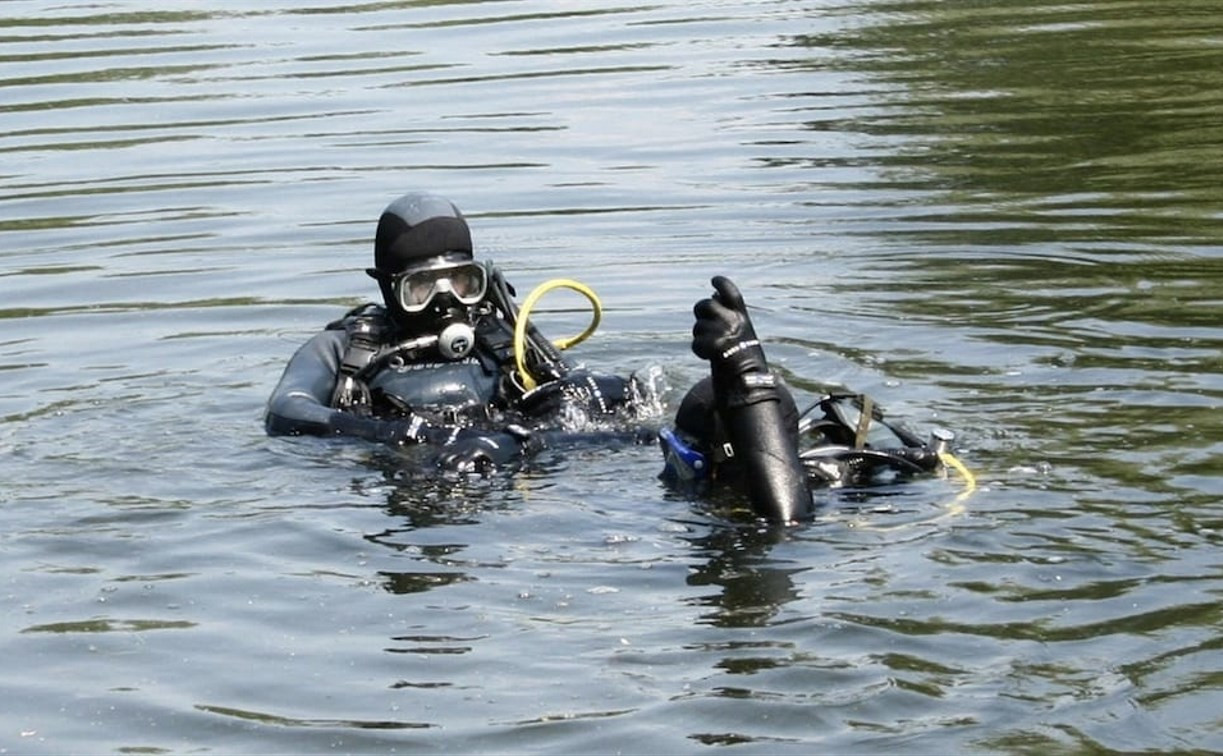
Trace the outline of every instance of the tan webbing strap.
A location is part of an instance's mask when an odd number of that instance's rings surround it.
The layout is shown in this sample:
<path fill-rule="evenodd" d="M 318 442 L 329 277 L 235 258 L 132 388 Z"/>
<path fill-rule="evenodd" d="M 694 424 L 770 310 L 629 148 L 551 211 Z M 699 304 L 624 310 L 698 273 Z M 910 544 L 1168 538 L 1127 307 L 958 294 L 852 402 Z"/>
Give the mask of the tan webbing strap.
<path fill-rule="evenodd" d="M 867 436 L 872 419 L 873 411 L 873 401 L 869 396 L 861 395 L 861 404 L 860 413 L 855 431 L 854 448 L 859 449 L 864 448 Z"/>

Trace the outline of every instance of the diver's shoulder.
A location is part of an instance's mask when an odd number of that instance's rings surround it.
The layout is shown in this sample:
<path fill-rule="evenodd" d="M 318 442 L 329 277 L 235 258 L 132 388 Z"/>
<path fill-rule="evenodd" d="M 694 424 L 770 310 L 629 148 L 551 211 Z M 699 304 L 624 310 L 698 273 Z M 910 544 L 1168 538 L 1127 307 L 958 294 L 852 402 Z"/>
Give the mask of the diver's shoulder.
<path fill-rule="evenodd" d="M 385 306 L 376 303 L 368 302 L 352 308 L 339 318 L 331 321 L 325 327 L 324 331 L 340 331 L 347 330 L 355 324 L 364 321 L 383 325 L 389 321 L 389 315 Z"/>

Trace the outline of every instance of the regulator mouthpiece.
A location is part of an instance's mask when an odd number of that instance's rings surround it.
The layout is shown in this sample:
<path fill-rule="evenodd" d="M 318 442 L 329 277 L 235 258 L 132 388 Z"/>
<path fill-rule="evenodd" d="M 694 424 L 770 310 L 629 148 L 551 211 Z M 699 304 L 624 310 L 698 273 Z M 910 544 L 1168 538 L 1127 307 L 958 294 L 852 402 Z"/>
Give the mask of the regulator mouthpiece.
<path fill-rule="evenodd" d="M 472 326 L 463 322 L 452 322 L 443 329 L 438 337 L 438 349 L 442 356 L 448 359 L 455 360 L 465 357 L 471 350 L 474 345 L 475 333 Z"/>

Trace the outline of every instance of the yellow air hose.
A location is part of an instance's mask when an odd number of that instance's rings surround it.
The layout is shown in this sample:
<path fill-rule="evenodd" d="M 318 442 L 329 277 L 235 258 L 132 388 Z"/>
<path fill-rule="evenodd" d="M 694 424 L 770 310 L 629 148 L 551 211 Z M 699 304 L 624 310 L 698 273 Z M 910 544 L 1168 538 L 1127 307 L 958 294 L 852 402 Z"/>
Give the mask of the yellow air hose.
<path fill-rule="evenodd" d="M 939 459 L 946 468 L 954 469 L 964 482 L 964 488 L 944 505 L 940 513 L 922 524 L 929 524 L 953 517 L 963 515 L 966 510 L 964 503 L 975 491 L 977 487 L 976 477 L 968 467 L 949 451 L 938 452 Z M 918 523 L 905 523 L 893 525 L 879 525 L 869 522 L 850 522 L 850 527 L 877 532 L 894 532 L 909 528 Z"/>
<path fill-rule="evenodd" d="M 586 297 L 592 307 L 592 318 L 586 329 L 576 336 L 566 339 L 560 339 L 553 342 L 558 349 L 565 350 L 582 342 L 594 333 L 601 321 L 602 311 L 601 303 L 594 291 L 582 283 L 569 279 L 552 279 L 541 284 L 531 291 L 520 307 L 515 324 L 513 346 L 516 368 L 524 389 L 531 390 L 537 386 L 537 381 L 529 372 L 526 366 L 526 331 L 530 312 L 541 298 L 550 291 L 561 288 L 570 289 Z"/>
<path fill-rule="evenodd" d="M 977 484 L 975 476 L 958 458 L 948 451 L 941 451 L 938 456 L 945 466 L 952 468 L 960 475 L 964 482 L 964 488 L 947 506 L 946 515 L 960 515 L 964 510 L 963 502 L 976 490 Z"/>

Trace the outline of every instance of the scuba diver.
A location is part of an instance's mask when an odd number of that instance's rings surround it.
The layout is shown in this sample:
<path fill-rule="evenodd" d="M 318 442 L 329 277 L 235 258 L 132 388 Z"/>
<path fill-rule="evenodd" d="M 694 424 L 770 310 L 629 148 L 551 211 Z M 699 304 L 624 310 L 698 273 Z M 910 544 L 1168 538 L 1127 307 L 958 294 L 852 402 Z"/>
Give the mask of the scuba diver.
<path fill-rule="evenodd" d="M 456 472 L 477 472 L 504 465 L 547 445 L 550 436 L 579 428 L 607 426 L 638 415 L 654 391 L 648 380 L 592 373 L 566 360 L 557 348 L 526 321 L 519 325 L 513 290 L 495 265 L 475 261 L 469 226 L 459 209 L 447 199 L 424 193 L 410 193 L 389 204 L 380 217 L 375 234 L 374 266 L 366 271 L 379 284 L 384 304 L 365 304 L 354 309 L 309 340 L 292 357 L 268 402 L 264 425 L 270 435 L 352 436 L 399 446 L 425 444 L 437 449 L 436 465 Z"/>
<path fill-rule="evenodd" d="M 886 479 L 936 471 L 945 459 L 951 434 L 936 430 L 929 445 L 901 425 L 886 421 L 880 408 L 866 395 L 829 394 L 800 413 L 791 393 L 769 366 L 738 288 L 727 277 L 713 277 L 714 295 L 695 304 L 692 351 L 710 364 L 710 376 L 696 383 L 686 394 L 676 414 L 674 428 L 664 428 L 658 433 L 666 462 L 661 477 L 672 486 L 699 496 L 713 485 L 736 487 L 746 492 L 756 515 L 775 522 L 792 523 L 813 517 L 812 489 L 816 486 L 864 485 Z"/>
<path fill-rule="evenodd" d="M 646 426 L 641 421 L 657 415 L 659 389 L 650 370 L 624 378 L 591 372 L 569 361 L 529 323 L 528 311 L 539 289 L 518 308 L 512 288 L 493 264 L 474 261 L 470 230 L 458 207 L 435 195 L 412 192 L 391 203 L 380 216 L 375 236 L 373 267 L 366 272 L 378 282 L 384 303 L 360 305 L 313 337 L 293 355 L 268 403 L 264 424 L 269 435 L 351 436 L 398 446 L 427 445 L 441 469 L 465 474 L 509 466 L 550 445 L 585 441 L 603 445 L 660 442 L 664 455 L 663 481 L 694 496 L 729 486 L 745 492 L 757 517 L 786 524 L 811 519 L 815 486 L 852 485 L 937 470 L 948 438 L 936 437 L 929 446 L 901 426 L 887 422 L 868 396 L 827 395 L 800 414 L 788 389 L 769 367 L 739 290 L 726 277 L 713 278 L 714 295 L 695 304 L 692 351 L 710 364 L 710 375 L 687 391 L 671 429 Z"/>

